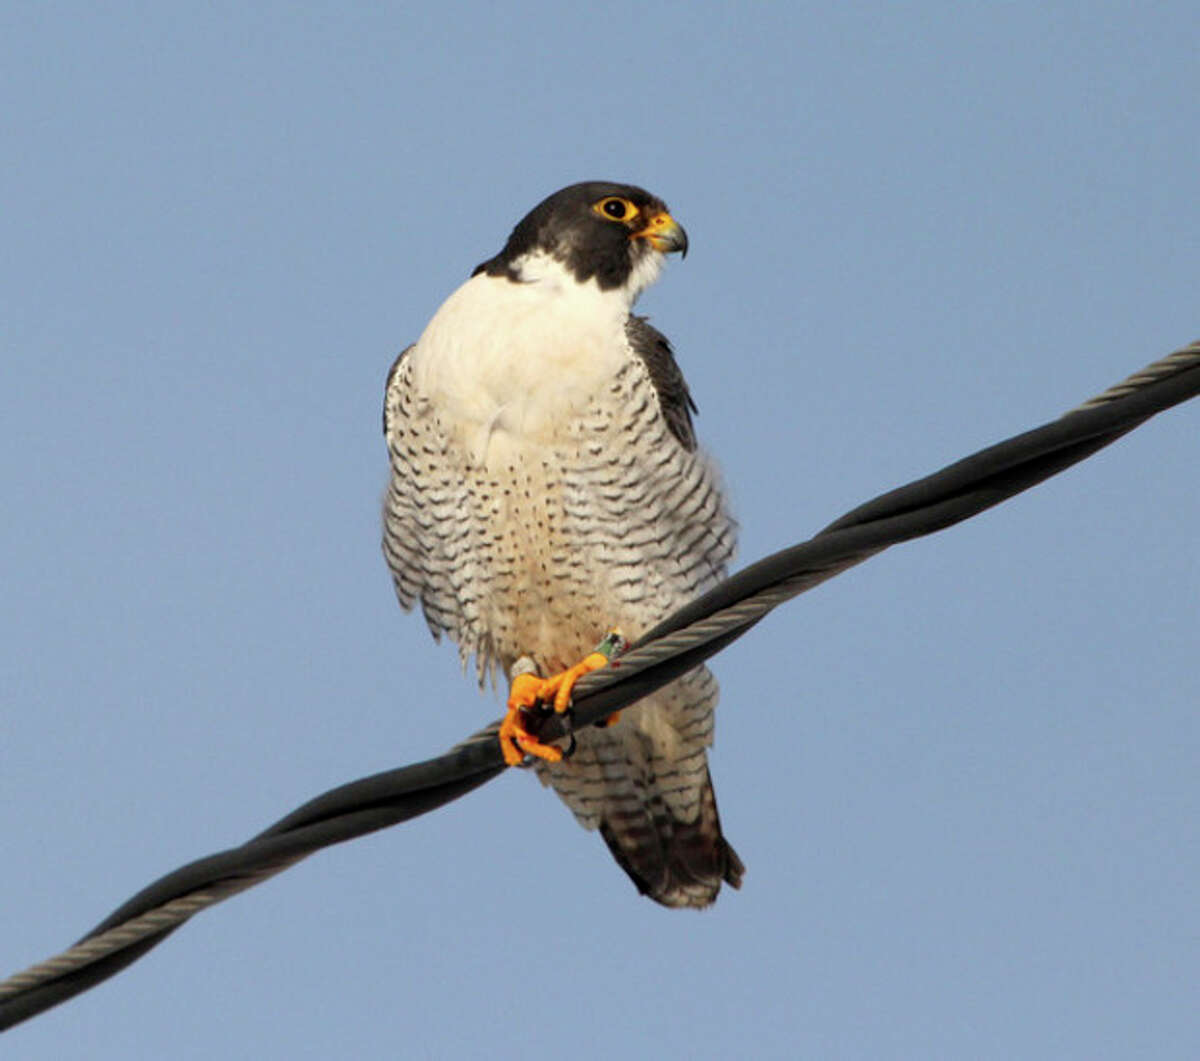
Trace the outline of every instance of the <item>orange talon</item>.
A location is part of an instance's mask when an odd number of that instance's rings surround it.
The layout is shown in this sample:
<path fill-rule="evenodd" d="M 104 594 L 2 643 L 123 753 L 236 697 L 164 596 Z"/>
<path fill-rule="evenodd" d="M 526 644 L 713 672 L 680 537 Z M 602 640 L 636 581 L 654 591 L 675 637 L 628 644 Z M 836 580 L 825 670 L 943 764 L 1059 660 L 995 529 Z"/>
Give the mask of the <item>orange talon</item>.
<path fill-rule="evenodd" d="M 561 761 L 563 752 L 555 746 L 542 743 L 527 731 L 522 720 L 522 708 L 510 706 L 500 728 L 499 737 L 502 753 L 508 766 L 519 766 L 527 753 L 552 762 Z"/>
<path fill-rule="evenodd" d="M 586 674 L 606 666 L 609 661 L 607 656 L 599 652 L 593 652 L 578 664 L 542 682 L 539 692 L 539 699 L 547 702 L 552 694 L 554 698 L 553 706 L 556 713 L 564 714 L 570 705 L 572 690 L 579 679 Z"/>
<path fill-rule="evenodd" d="M 563 752 L 555 746 L 543 743 L 527 730 L 522 719 L 522 711 L 533 708 L 538 703 L 552 703 L 555 713 L 564 714 L 570 705 L 572 688 L 582 676 L 606 665 L 609 661 L 607 656 L 600 652 L 593 652 L 578 664 L 550 678 L 542 679 L 533 674 L 520 674 L 513 679 L 507 704 L 507 714 L 500 727 L 499 740 L 506 763 L 511 766 L 520 765 L 526 753 L 550 762 L 562 761 Z"/>

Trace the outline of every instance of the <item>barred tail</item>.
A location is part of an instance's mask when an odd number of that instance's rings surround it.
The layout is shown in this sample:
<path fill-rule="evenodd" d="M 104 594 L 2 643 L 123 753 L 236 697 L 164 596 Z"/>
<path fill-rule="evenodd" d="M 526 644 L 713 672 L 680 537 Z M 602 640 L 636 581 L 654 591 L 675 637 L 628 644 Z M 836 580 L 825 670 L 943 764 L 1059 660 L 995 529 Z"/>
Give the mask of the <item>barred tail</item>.
<path fill-rule="evenodd" d="M 740 887 L 744 871 L 742 862 L 722 834 L 713 787 L 706 768 L 700 798 L 700 810 L 694 822 L 684 822 L 673 817 L 663 800 L 655 794 L 640 806 L 607 812 L 600 824 L 601 833 L 618 864 L 624 869 L 641 893 L 668 907 L 705 907 L 715 901 L 723 881 L 734 888 Z"/>

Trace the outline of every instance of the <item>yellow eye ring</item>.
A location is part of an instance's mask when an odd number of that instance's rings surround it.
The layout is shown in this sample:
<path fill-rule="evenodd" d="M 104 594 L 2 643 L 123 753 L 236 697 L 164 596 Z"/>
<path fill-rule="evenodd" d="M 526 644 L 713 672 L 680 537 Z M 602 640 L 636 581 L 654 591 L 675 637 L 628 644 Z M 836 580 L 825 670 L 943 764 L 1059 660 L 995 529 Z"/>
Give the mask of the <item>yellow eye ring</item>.
<path fill-rule="evenodd" d="M 638 208 L 626 198 L 615 196 L 608 196 L 593 205 L 593 211 L 608 220 L 620 222 L 628 222 L 639 214 Z"/>

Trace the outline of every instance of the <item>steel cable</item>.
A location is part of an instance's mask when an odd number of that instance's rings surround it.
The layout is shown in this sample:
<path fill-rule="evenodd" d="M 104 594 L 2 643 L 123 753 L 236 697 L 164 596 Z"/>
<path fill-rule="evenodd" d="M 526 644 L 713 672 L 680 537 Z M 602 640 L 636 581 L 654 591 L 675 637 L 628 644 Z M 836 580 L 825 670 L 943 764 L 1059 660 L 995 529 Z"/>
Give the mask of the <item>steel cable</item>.
<path fill-rule="evenodd" d="M 1199 341 L 1157 361 L 1048 424 L 995 445 L 854 509 L 808 540 L 749 566 L 662 621 L 609 667 L 585 676 L 576 687 L 572 716 L 574 726 L 585 726 L 638 700 L 726 647 L 780 604 L 895 544 L 934 532 L 975 515 L 1067 468 L 1131 431 L 1153 415 L 1200 393 L 1200 345 Z M 435 809 L 492 779 L 505 769 L 496 738 L 497 722 L 461 742 L 443 756 L 348 783 L 311 800 L 244 844 L 185 865 L 141 890 L 67 951 L 0 982 L 0 1031 L 90 988 L 132 963 L 200 910 L 258 884 L 322 848 L 373 832 Z M 564 719 L 551 716 L 540 729 L 543 740 L 566 735 Z"/>

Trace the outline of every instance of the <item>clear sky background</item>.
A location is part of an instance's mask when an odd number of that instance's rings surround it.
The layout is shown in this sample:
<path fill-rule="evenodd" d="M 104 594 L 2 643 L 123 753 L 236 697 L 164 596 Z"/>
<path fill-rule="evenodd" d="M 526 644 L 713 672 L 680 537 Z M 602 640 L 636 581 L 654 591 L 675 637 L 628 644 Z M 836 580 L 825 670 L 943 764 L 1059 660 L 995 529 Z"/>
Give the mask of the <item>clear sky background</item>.
<path fill-rule="evenodd" d="M 64 947 L 141 886 L 184 861 L 238 843 L 307 798 L 348 779 L 437 754 L 500 712 L 396 602 L 378 547 L 378 508 L 387 470 L 379 416 L 385 370 L 445 297 L 543 195 L 580 178 L 628 179 L 661 195 L 688 230 L 692 249 L 640 303 L 675 343 L 741 520 L 741 563 L 806 537 L 858 502 L 1054 416 L 1200 334 L 1200 16 L 1194 3 L 461 5 L 35 4 L 0 4 L 0 847 L 0 965 L 9 973 Z M 327 852 L 198 918 L 118 978 L 12 1032 L 0 1045 L 20 1059 L 426 1057 L 1192 1058 L 1200 1055 L 1200 404 L 1168 412 L 1081 466 L 965 525 L 885 554 L 788 605 L 715 662 L 724 689 L 713 768 L 725 828 L 749 868 L 744 887 L 704 913 L 666 911 L 639 897 L 605 851 L 532 776 L 512 772 L 438 814 Z"/>

